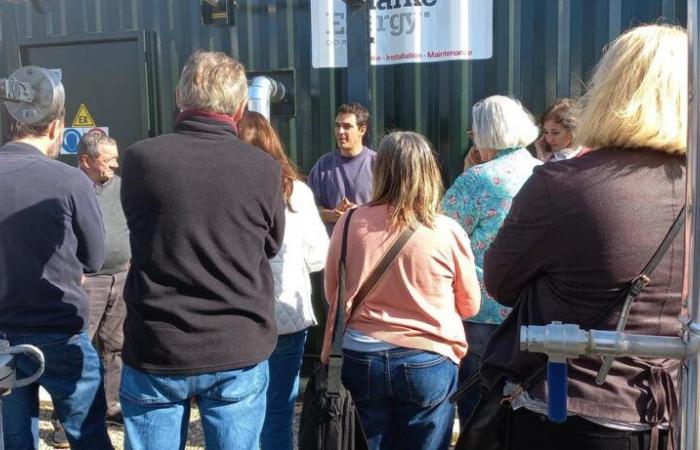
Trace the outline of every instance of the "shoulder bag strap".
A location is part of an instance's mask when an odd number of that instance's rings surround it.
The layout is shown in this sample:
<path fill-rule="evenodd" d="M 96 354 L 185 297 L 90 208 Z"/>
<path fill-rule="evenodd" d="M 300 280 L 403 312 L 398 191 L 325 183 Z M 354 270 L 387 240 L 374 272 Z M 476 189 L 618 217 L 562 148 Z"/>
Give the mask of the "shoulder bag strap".
<path fill-rule="evenodd" d="M 399 236 L 383 256 L 381 260 L 362 284 L 354 298 L 348 315 L 348 319 L 352 317 L 367 296 L 384 276 L 387 270 L 396 259 L 402 249 L 420 225 L 417 221 L 413 221 Z M 338 281 L 338 288 L 337 309 L 331 355 L 342 355 L 342 340 L 345 330 L 345 309 L 344 305 L 345 293 L 345 259 L 347 251 L 347 242 L 348 226 L 351 217 L 348 216 L 343 234 L 343 246 L 341 250 L 341 254 Z M 355 212 L 355 208 L 347 213 Z"/>
<path fill-rule="evenodd" d="M 618 324 L 617 331 L 622 331 L 626 323 L 628 314 L 635 299 L 648 284 L 650 281 L 650 276 L 656 268 L 685 223 L 685 215 L 686 207 L 684 205 L 676 217 L 672 225 L 669 229 L 663 240 L 653 255 L 640 274 L 632 280 L 628 289 L 591 320 L 585 324 L 585 328 L 590 329 L 594 328 L 604 321 L 617 309 L 621 302 L 624 302 L 623 310 Z M 546 374 L 547 363 L 545 362 L 521 384 L 522 391 L 526 391 L 543 379 Z"/>
<path fill-rule="evenodd" d="M 330 356 L 342 356 L 342 337 L 344 332 L 345 314 L 345 261 L 347 253 L 347 243 L 348 233 L 351 217 L 358 208 L 353 208 L 347 212 L 347 217 L 344 225 L 338 271 L 338 283 L 336 303 L 336 316 L 334 324 L 334 331 Z"/>
<path fill-rule="evenodd" d="M 389 267 L 393 264 L 400 252 L 411 237 L 419 227 L 419 222 L 415 220 L 408 225 L 408 226 L 399 236 L 382 258 L 372 272 L 364 282 L 353 300 L 348 320 L 353 316 L 368 295 L 381 280 Z"/>
<path fill-rule="evenodd" d="M 345 330 L 345 259 L 347 252 L 347 238 L 350 219 L 356 208 L 349 211 L 345 224 L 339 264 L 337 306 L 332 345 L 329 357 L 328 374 L 328 394 L 338 394 L 340 389 L 340 381 L 342 365 L 342 343 Z M 353 301 L 348 318 L 352 316 L 363 301 L 381 279 L 389 267 L 396 259 L 401 250 L 420 225 L 415 219 L 400 235 L 385 254 L 369 276 L 361 286 Z"/>
<path fill-rule="evenodd" d="M 353 208 L 346 213 L 347 215 L 344 225 L 338 271 L 338 283 L 336 303 L 336 317 L 334 323 L 334 330 L 328 364 L 327 375 L 327 394 L 333 396 L 338 396 L 340 392 L 341 384 L 342 354 L 342 332 L 339 333 L 339 329 L 342 329 L 345 321 L 345 310 L 344 306 L 345 290 L 345 260 L 347 252 L 347 239 L 350 221 L 352 216 L 357 208 Z"/>

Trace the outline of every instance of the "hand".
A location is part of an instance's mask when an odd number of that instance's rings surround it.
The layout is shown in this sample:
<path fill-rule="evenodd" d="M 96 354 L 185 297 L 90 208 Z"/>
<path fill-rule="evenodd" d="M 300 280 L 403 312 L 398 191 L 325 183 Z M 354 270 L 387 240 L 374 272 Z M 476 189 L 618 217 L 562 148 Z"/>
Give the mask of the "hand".
<path fill-rule="evenodd" d="M 552 156 L 552 152 L 549 149 L 544 139 L 544 135 L 535 141 L 536 156 L 540 161 L 546 162 L 550 160 Z"/>
<path fill-rule="evenodd" d="M 344 196 L 336 207 L 336 209 L 344 213 L 345 212 L 354 207 L 358 205 L 350 201 L 345 197 Z"/>
<path fill-rule="evenodd" d="M 337 209 L 328 209 L 320 208 L 319 211 L 321 219 L 324 223 L 336 223 L 344 212 Z"/>
<path fill-rule="evenodd" d="M 482 163 L 481 154 L 475 146 L 472 146 L 467 153 L 464 159 L 464 170 L 465 170 L 471 167 Z"/>

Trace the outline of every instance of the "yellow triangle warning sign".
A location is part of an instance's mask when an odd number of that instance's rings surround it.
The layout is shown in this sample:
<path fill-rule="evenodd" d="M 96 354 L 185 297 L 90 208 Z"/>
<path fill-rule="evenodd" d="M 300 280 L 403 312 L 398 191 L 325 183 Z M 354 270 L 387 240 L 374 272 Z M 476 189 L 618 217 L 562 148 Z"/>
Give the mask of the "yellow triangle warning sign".
<path fill-rule="evenodd" d="M 95 127 L 96 125 L 85 104 L 81 103 L 77 113 L 74 118 L 72 123 L 72 127 Z"/>

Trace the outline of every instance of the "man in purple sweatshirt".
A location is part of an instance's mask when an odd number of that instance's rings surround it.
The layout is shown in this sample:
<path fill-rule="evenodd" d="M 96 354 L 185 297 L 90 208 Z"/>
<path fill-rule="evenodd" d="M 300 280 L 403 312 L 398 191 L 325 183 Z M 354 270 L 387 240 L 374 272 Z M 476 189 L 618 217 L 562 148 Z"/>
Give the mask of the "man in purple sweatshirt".
<path fill-rule="evenodd" d="M 335 133 L 337 148 L 321 156 L 311 170 L 308 179 L 308 184 L 314 193 L 321 217 L 330 235 L 337 221 L 345 211 L 356 205 L 361 205 L 370 201 L 373 193 L 372 171 L 376 153 L 372 150 L 363 145 L 363 139 L 367 131 L 369 122 L 369 112 L 365 107 L 357 103 L 341 105 L 337 111 L 335 122 Z"/>

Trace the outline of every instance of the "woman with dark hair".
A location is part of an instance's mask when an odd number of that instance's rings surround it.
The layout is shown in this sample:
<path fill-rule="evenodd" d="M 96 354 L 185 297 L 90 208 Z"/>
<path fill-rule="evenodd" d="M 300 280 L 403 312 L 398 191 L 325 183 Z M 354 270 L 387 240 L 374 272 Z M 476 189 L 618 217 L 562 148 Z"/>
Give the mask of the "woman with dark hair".
<path fill-rule="evenodd" d="M 291 450 L 293 446 L 292 428 L 294 409 L 299 387 L 299 374 L 308 328 L 317 323 L 313 311 L 309 273 L 321 270 L 324 266 L 328 243 L 328 237 L 320 218 L 311 190 L 302 182 L 295 167 L 285 153 L 277 133 L 266 118 L 257 112 L 248 111 L 238 125 L 242 139 L 269 154 L 282 165 L 282 192 L 287 206 L 284 238 L 281 250 L 270 262 L 275 280 L 275 312 L 278 331 L 278 343 L 268 362 L 270 375 L 267 393 L 267 410 L 261 438 L 261 445 L 264 450 Z"/>
<path fill-rule="evenodd" d="M 325 292 L 330 305 L 321 361 L 327 362 L 333 335 L 337 310 L 338 274 L 343 232 L 348 220 L 345 289 L 345 311 L 353 311 L 344 323 L 342 379 L 357 407 L 370 450 L 407 449 L 443 450 L 448 448 L 452 433 L 454 409 L 448 400 L 457 383 L 457 365 L 468 349 L 461 320 L 477 313 L 481 299 L 473 259 L 467 235 L 455 221 L 438 213 L 442 191 L 441 175 L 432 149 L 424 136 L 411 132 L 393 132 L 380 142 L 374 169 L 374 191 L 371 203 L 345 214 L 334 229 L 326 265 Z M 376 284 L 368 292 L 363 301 L 353 308 L 354 298 L 375 268 L 405 229 L 410 226 L 416 230 Z"/>
<path fill-rule="evenodd" d="M 577 122 L 574 112 L 575 103 L 572 99 L 564 98 L 557 101 L 548 108 L 540 117 L 539 122 L 542 132 L 541 137 L 535 141 L 536 157 L 544 162 L 553 161 L 558 161 L 572 158 L 578 155 L 582 147 L 574 146 L 574 140 L 576 136 Z"/>
<path fill-rule="evenodd" d="M 548 399 L 542 381 L 525 392 L 520 385 L 542 365 L 542 355 L 520 351 L 518 338 L 521 325 L 542 325 L 558 321 L 586 326 L 595 321 L 597 329 L 615 330 L 622 306 L 600 321 L 595 319 L 616 304 L 655 253 L 684 204 L 688 89 L 687 78 L 688 40 L 685 30 L 661 24 L 632 28 L 611 43 L 594 71 L 588 92 L 582 97 L 577 141 L 593 150 L 580 157 L 538 167 L 517 195 L 503 225 L 485 257 L 484 278 L 487 291 L 504 306 L 515 307 L 488 342 L 480 373 L 489 398 L 499 402 L 507 395 L 513 408 L 507 439 L 512 450 L 541 449 L 662 449 L 676 418 L 678 361 L 659 358 L 622 357 L 615 360 L 603 385 L 595 383 L 601 364 L 600 358 L 584 357 L 568 360 L 568 420 L 560 425 L 545 420 Z M 642 290 L 629 312 L 625 333 L 679 336 L 684 255 L 683 233 L 679 233 L 658 265 L 648 285 Z"/>

